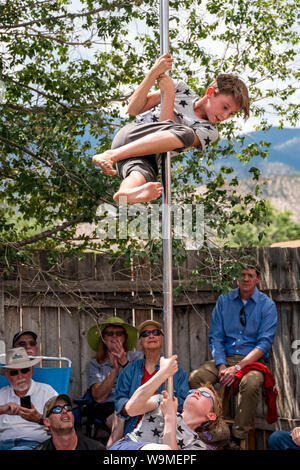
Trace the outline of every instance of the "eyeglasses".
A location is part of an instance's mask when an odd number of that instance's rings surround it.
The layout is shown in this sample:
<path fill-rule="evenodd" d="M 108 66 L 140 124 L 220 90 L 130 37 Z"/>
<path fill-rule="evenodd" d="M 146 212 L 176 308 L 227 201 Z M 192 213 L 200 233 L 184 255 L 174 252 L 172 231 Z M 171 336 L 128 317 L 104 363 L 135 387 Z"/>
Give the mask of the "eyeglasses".
<path fill-rule="evenodd" d="M 15 346 L 24 347 L 27 345 L 31 345 L 29 346 L 33 347 L 37 345 L 37 342 L 32 340 L 33 341 L 22 341 L 15 344 Z"/>
<path fill-rule="evenodd" d="M 150 336 L 150 334 L 153 334 L 155 336 L 159 336 L 164 334 L 161 330 L 157 329 L 152 329 L 154 330 L 146 330 L 141 333 L 140 333 L 139 337 L 142 338 L 140 337 L 144 338 Z"/>
<path fill-rule="evenodd" d="M 27 374 L 30 370 L 30 368 L 24 368 L 22 369 L 10 370 L 9 373 L 10 376 L 17 376 L 19 372 L 20 371 L 23 375 Z"/>
<path fill-rule="evenodd" d="M 190 389 L 188 394 L 191 394 L 197 392 L 201 394 L 203 396 L 212 400 L 213 406 L 213 412 L 215 412 L 215 403 L 213 395 L 208 392 L 209 391 L 198 389 L 192 389 L 191 391 Z"/>
<path fill-rule="evenodd" d="M 54 407 L 48 412 L 47 416 L 49 416 L 51 414 L 59 414 L 64 410 L 68 412 L 72 411 L 72 406 L 67 404 L 61 406 L 59 405 L 58 405 Z"/>
<path fill-rule="evenodd" d="M 246 325 L 245 309 L 245 307 L 243 306 L 240 311 L 240 321 L 241 325 L 245 327 Z"/>
<path fill-rule="evenodd" d="M 110 337 L 115 336 L 120 337 L 126 333 L 123 331 L 115 331 L 109 330 L 104 332 L 104 335 L 106 335 Z"/>

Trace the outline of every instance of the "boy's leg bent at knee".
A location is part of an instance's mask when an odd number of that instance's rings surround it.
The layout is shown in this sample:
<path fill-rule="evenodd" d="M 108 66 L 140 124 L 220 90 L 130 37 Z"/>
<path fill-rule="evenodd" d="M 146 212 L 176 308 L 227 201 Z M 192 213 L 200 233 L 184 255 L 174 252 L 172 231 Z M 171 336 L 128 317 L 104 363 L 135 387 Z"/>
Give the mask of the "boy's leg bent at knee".
<path fill-rule="evenodd" d="M 123 180 L 131 176 L 130 181 L 136 180 L 136 185 L 140 185 L 149 182 L 157 182 L 158 167 L 157 169 L 156 159 L 154 155 L 149 158 L 145 158 L 135 157 L 127 159 L 122 160 L 117 163 L 117 167 L 119 175 Z"/>
<path fill-rule="evenodd" d="M 188 148 L 192 146 L 194 142 L 195 138 L 195 134 L 193 130 L 187 126 L 182 125 L 180 124 L 174 123 L 174 126 L 169 128 L 168 130 L 174 135 L 182 142 L 183 146 L 183 148 L 178 147 L 178 150 L 182 151 L 186 148 Z"/>

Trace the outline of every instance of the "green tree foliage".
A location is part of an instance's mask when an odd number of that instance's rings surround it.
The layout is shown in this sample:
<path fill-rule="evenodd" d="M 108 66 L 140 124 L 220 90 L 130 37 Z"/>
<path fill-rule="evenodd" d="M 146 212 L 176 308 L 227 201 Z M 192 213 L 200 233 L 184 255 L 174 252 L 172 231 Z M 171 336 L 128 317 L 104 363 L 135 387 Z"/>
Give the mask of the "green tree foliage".
<path fill-rule="evenodd" d="M 240 208 L 240 212 L 244 214 L 246 222 L 242 224 L 228 227 L 228 233 L 227 244 L 232 247 L 269 246 L 273 243 L 300 239 L 300 224 L 293 221 L 292 216 L 292 212 L 288 210 L 283 211 L 279 211 L 274 208 L 268 200 L 265 205 L 265 216 L 262 221 L 250 224 L 243 208 Z"/>
<path fill-rule="evenodd" d="M 159 54 L 159 5 L 150 0 L 82 0 L 71 4 L 66 0 L 5 0 L 0 2 L 0 79 L 7 90 L 0 106 L 0 232 L 2 265 L 12 266 L 15 259 L 29 259 L 32 249 L 62 250 L 71 255 L 87 249 L 120 251 L 130 258 L 136 253 L 160 257 L 161 242 L 150 240 L 141 244 L 138 240 L 106 240 L 100 243 L 94 242 L 95 233 L 77 237 L 76 232 L 79 223 L 99 223 L 96 215 L 99 204 L 112 203 L 112 195 L 119 183 L 118 178 L 107 177 L 91 164 L 91 155 L 96 151 L 103 150 L 110 147 L 112 136 L 126 120 L 125 106 L 130 95 Z M 244 78 L 250 89 L 253 114 L 261 119 L 261 128 L 268 129 L 268 111 L 274 112 L 281 117 L 281 125 L 288 123 L 294 126 L 300 110 L 291 98 L 295 91 L 295 82 L 299 76 L 294 63 L 297 51 L 296 16 L 297 0 L 180 0 L 172 0 L 170 4 L 170 43 L 175 65 L 171 75 L 183 78 L 200 94 L 219 72 L 235 72 Z M 215 160 L 235 154 L 233 141 L 238 140 L 243 146 L 236 158 L 247 162 L 255 155 L 268 156 L 268 142 L 259 142 L 244 146 L 240 130 L 240 119 L 235 119 L 220 126 L 221 137 L 226 138 L 226 145 L 215 144 L 203 155 L 195 150 L 188 160 L 179 156 L 173 170 L 173 190 L 176 203 L 204 204 L 207 232 L 204 246 L 208 246 L 209 230 L 216 231 L 219 237 L 225 236 L 228 223 L 235 223 L 237 206 L 253 203 L 254 194 L 242 198 L 235 192 L 236 180 L 232 179 L 230 197 L 224 187 L 225 179 L 231 171 L 224 165 L 219 175 L 213 172 L 210 165 Z M 263 209 L 257 206 L 250 210 L 250 217 L 261 219 Z M 193 189 L 207 182 L 207 191 L 199 196 Z M 182 246 L 174 244 L 175 259 L 181 260 Z M 252 169 L 252 177 L 258 181 L 257 171 Z M 214 272 L 220 273 L 219 264 Z"/>

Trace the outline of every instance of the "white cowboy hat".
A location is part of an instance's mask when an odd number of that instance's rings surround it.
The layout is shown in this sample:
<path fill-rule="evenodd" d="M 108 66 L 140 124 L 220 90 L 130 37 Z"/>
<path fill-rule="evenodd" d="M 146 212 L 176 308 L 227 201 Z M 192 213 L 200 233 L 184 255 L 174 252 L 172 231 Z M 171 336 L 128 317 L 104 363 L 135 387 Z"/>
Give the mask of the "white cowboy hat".
<path fill-rule="evenodd" d="M 30 359 L 27 354 L 26 350 L 22 347 L 20 347 L 11 349 L 6 352 L 6 364 L 0 367 L 0 374 L 4 376 L 5 369 L 21 369 L 29 367 L 32 367 L 41 361 L 41 358 L 38 357 L 34 359 Z"/>

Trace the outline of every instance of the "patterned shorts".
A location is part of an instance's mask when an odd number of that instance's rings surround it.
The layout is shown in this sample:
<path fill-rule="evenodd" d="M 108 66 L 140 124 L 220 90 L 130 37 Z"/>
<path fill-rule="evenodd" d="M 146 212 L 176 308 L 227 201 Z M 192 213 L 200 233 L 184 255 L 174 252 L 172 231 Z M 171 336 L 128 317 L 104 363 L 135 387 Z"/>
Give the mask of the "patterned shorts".
<path fill-rule="evenodd" d="M 171 120 L 166 120 L 168 121 L 145 123 L 130 123 L 123 127 L 116 135 L 113 140 L 111 149 L 114 149 L 139 139 L 147 135 L 166 130 L 170 132 L 180 139 L 184 146 L 185 147 L 175 150 L 182 152 L 185 148 L 189 148 L 193 144 L 195 136 L 193 130 L 189 127 L 176 123 Z M 122 160 L 117 163 L 118 174 L 124 179 L 133 171 L 138 171 L 145 177 L 146 182 L 157 181 L 158 169 L 157 156 L 156 154 L 146 155 L 147 156 L 134 157 Z"/>

